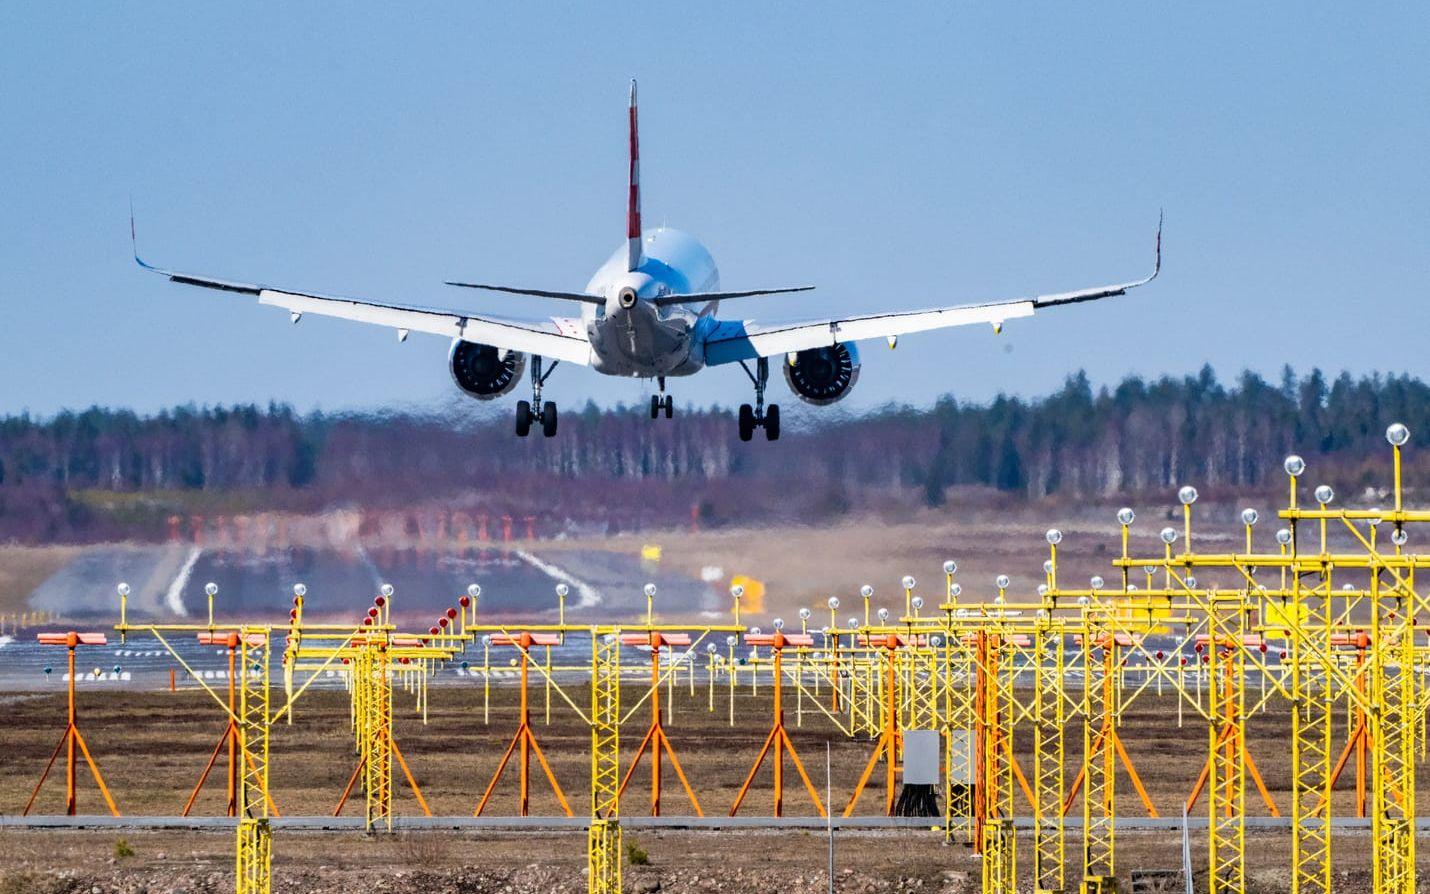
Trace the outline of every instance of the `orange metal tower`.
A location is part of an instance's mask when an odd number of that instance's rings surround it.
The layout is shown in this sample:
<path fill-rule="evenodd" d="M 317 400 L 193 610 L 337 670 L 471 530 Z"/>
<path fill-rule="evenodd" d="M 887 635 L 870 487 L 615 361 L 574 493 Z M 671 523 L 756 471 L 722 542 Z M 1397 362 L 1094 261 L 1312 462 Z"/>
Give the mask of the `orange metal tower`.
<path fill-rule="evenodd" d="M 227 799 L 226 816 L 237 816 L 238 799 L 240 739 L 241 735 L 238 723 L 237 674 L 241 672 L 237 665 L 237 650 L 241 635 L 236 631 L 220 632 L 202 632 L 197 635 L 198 642 L 203 645 L 223 645 L 227 648 L 228 668 L 228 719 L 224 730 L 182 811 L 182 817 L 189 815 L 219 756 L 227 746 Z M 271 814 L 275 816 L 281 815 L 269 793 L 265 792 Z M 260 635 L 249 635 L 248 646 L 260 646 L 264 637 Z"/>
<path fill-rule="evenodd" d="M 76 670 L 75 655 L 77 645 L 107 645 L 105 634 L 69 632 L 65 633 L 42 633 L 37 635 L 38 643 L 67 646 L 68 655 L 68 709 L 66 729 L 50 758 L 22 814 L 28 815 L 62 748 L 66 750 L 66 815 L 76 815 L 76 744 L 82 753 L 112 815 L 116 817 L 120 815 L 107 787 L 97 764 L 91 755 L 77 724 L 75 693 Z"/>
<path fill-rule="evenodd" d="M 651 816 L 661 816 L 662 763 L 662 750 L 666 753 L 697 815 L 703 817 L 703 812 L 696 796 L 685 775 L 664 727 L 661 694 L 660 649 L 664 646 L 690 646 L 690 635 L 683 633 L 664 633 L 653 630 L 647 633 L 634 633 L 622 635 L 621 642 L 629 646 L 648 646 L 651 653 L 651 724 L 618 788 L 618 798 L 622 795 L 648 749 L 651 756 Z"/>
<path fill-rule="evenodd" d="M 529 794 L 530 754 L 534 752 L 566 816 L 574 815 L 564 794 L 552 771 L 531 727 L 528 694 L 530 648 L 536 645 L 558 645 L 562 638 L 557 634 L 522 632 L 516 635 L 494 634 L 490 643 L 495 646 L 514 646 L 520 649 L 520 680 L 519 725 L 483 795 L 474 811 L 473 816 L 482 815 L 514 752 L 519 748 L 519 816 L 529 816 Z"/>
<path fill-rule="evenodd" d="M 885 815 L 893 816 L 896 794 L 896 771 L 902 744 L 902 736 L 898 722 L 899 701 L 897 686 L 897 652 L 902 638 L 897 634 L 891 633 L 883 636 L 871 637 L 860 637 L 864 645 L 882 647 L 885 655 L 884 723 L 880 736 L 843 813 L 845 817 L 851 816 L 864 789 L 871 778 L 874 768 L 882 757 L 885 761 Z"/>
<path fill-rule="evenodd" d="M 728 815 L 735 816 L 749 791 L 750 787 L 766 756 L 773 748 L 774 796 L 774 817 L 783 816 L 783 754 L 787 750 L 821 818 L 827 815 L 825 807 L 809 777 L 785 728 L 782 701 L 783 676 L 782 651 L 787 646 L 813 646 L 813 638 L 806 634 L 784 634 L 778 630 L 772 634 L 748 634 L 745 638 L 747 644 L 754 646 L 769 646 L 773 653 L 773 694 L 772 725 L 756 760 L 744 781 Z"/>
<path fill-rule="evenodd" d="M 1235 650 L 1265 648 L 1265 639 L 1259 634 L 1244 634 L 1239 643 L 1234 638 L 1217 642 L 1209 634 L 1197 634 L 1195 648 L 1198 653 L 1218 649 L 1220 672 L 1227 680 L 1216 703 L 1211 708 L 1222 720 L 1226 730 L 1216 740 L 1215 745 L 1228 759 L 1239 753 L 1245 764 L 1246 775 L 1251 777 L 1270 816 L 1277 817 L 1281 815 L 1266 785 L 1238 723 L 1239 707 L 1237 697 L 1240 689 L 1234 682 L 1231 655 Z M 1203 765 L 1184 807 L 1184 813 L 1190 815 L 1210 779 L 1214 757 L 1209 756 Z M 1225 810 L 1229 817 L 1232 805 L 1228 799 Z M 1226 782 L 1222 782 L 1223 787 L 1230 785 Z"/>
<path fill-rule="evenodd" d="M 1094 645 L 1102 651 L 1101 694 L 1102 714 L 1090 720 L 1098 725 L 1098 731 L 1092 739 L 1089 753 L 1106 763 L 1109 777 L 1114 772 L 1113 755 L 1120 759 L 1148 816 L 1155 819 L 1159 816 L 1117 730 L 1115 712 L 1118 659 L 1116 649 L 1132 646 L 1134 641 L 1130 635 L 1120 632 L 1102 636 Z M 1087 775 L 1085 766 L 1074 778 L 1062 806 L 1065 817 L 1078 797 Z M 1109 798 L 1113 790 L 1109 785 L 1107 792 Z"/>

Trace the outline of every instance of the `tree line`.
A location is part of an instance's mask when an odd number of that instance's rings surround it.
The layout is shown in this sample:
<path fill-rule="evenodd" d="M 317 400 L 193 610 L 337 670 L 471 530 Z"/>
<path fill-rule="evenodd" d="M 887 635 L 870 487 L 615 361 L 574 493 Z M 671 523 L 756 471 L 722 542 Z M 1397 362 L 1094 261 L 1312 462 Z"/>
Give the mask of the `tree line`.
<path fill-rule="evenodd" d="M 201 505 L 235 512 L 439 504 L 542 517 L 544 533 L 575 527 L 610 531 L 687 522 L 707 524 L 818 519 L 875 506 L 943 505 L 957 494 L 981 491 L 1035 499 L 1058 495 L 1105 500 L 1195 483 L 1207 493 L 1279 487 L 1283 455 L 1299 451 L 1334 483 L 1357 488 L 1385 482 L 1385 425 L 1398 420 L 1430 438 L 1430 386 L 1410 376 L 1296 374 L 1288 367 L 1274 384 L 1248 371 L 1226 386 L 1205 366 L 1196 376 L 1129 379 L 1095 390 L 1083 373 L 1074 374 L 1057 393 L 1031 400 L 1001 396 L 987 403 L 963 402 L 948 394 L 928 408 L 891 406 L 859 415 L 787 404 L 786 434 L 779 443 L 739 443 L 732 413 L 727 409 L 691 410 L 654 422 L 637 409 L 587 407 L 563 415 L 559 437 L 515 439 L 506 414 L 490 415 L 466 401 L 433 413 L 298 414 L 286 405 L 176 408 L 149 415 L 99 407 L 41 418 L 23 415 L 0 416 L 0 539 L 26 541 L 160 536 L 165 516 Z M 1414 470 L 1430 470 L 1410 452 Z"/>

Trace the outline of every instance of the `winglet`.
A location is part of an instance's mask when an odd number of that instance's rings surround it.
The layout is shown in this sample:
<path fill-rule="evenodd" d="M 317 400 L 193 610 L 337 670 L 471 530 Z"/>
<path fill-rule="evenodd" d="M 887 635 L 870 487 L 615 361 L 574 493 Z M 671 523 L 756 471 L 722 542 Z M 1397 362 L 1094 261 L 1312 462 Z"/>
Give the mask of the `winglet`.
<path fill-rule="evenodd" d="M 131 195 L 130 203 L 131 246 L 135 262 L 143 269 L 166 274 L 167 276 L 167 271 L 163 271 L 144 261 L 140 256 L 137 249 L 137 240 L 134 209 Z"/>
<path fill-rule="evenodd" d="M 637 81 L 632 78 L 630 90 L 629 119 L 629 167 L 627 233 L 628 255 L 628 271 L 636 271 L 643 262 L 640 192 L 639 185 L 639 167 L 637 101 Z"/>
<path fill-rule="evenodd" d="M 1147 277 L 1147 282 L 1156 279 L 1158 274 L 1161 273 L 1161 226 L 1167 214 L 1164 209 L 1157 209 L 1157 254 L 1153 263 L 1153 275 Z"/>
<path fill-rule="evenodd" d="M 1159 209 L 1159 221 L 1156 234 L 1154 270 L 1152 276 L 1153 279 L 1159 274 L 1161 265 L 1162 253 L 1162 233 L 1164 218 L 1164 209 Z"/>

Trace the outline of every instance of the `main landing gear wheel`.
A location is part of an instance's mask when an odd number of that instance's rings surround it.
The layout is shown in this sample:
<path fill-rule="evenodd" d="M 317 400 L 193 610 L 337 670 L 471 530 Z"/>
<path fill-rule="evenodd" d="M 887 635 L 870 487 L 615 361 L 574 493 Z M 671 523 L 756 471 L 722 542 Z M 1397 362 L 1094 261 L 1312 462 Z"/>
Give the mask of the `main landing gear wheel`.
<path fill-rule="evenodd" d="M 663 400 L 663 409 L 665 418 L 669 419 L 673 418 L 673 395 L 666 395 Z"/>
<path fill-rule="evenodd" d="M 558 414 L 556 404 L 548 400 L 542 404 L 540 413 L 534 412 L 531 403 L 525 400 L 517 401 L 515 430 L 518 437 L 526 437 L 530 434 L 532 427 L 539 424 L 543 435 L 547 437 L 552 437 L 557 433 L 558 421 Z"/>
<path fill-rule="evenodd" d="M 660 395 L 651 395 L 650 412 L 650 418 L 653 420 L 659 418 L 662 402 Z"/>
<path fill-rule="evenodd" d="M 558 417 L 556 403 L 548 401 L 543 402 L 541 395 L 545 380 L 560 362 L 554 362 L 542 373 L 543 359 L 535 355 L 532 359 L 531 376 L 533 396 L 531 401 L 521 400 L 517 402 L 515 430 L 518 437 L 528 437 L 532 426 L 539 423 L 544 436 L 551 437 L 557 433 Z M 539 413 L 534 411 L 534 407 L 540 408 Z"/>
<path fill-rule="evenodd" d="M 743 404 L 739 407 L 738 420 L 740 441 L 752 441 L 754 429 L 758 427 L 764 429 L 768 441 L 778 440 L 780 435 L 780 414 L 778 405 L 770 404 L 767 408 L 764 402 L 764 395 L 769 375 L 768 358 L 758 358 L 756 362 L 756 373 L 751 373 L 745 362 L 741 360 L 741 365 L 755 386 L 756 402 L 754 406 Z"/>
<path fill-rule="evenodd" d="M 774 404 L 768 405 L 764 410 L 763 414 L 759 414 L 754 407 L 748 404 L 742 404 L 739 409 L 738 417 L 739 435 L 741 441 L 752 441 L 755 428 L 761 428 L 765 431 L 766 439 L 770 441 L 778 440 L 780 435 L 780 417 L 779 406 Z"/>
<path fill-rule="evenodd" d="M 756 425 L 753 408 L 748 404 L 742 404 L 739 409 L 738 417 L 739 433 L 740 440 L 746 442 L 752 440 L 754 429 Z"/>

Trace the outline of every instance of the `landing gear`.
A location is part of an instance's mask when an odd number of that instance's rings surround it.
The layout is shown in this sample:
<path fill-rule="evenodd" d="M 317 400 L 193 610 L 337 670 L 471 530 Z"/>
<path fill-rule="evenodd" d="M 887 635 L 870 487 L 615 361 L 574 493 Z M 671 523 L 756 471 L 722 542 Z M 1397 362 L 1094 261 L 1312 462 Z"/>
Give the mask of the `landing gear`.
<path fill-rule="evenodd" d="M 542 402 L 542 388 L 545 381 L 559 364 L 559 361 L 553 362 L 543 375 L 543 359 L 538 356 L 532 356 L 531 377 L 533 396 L 532 401 L 521 400 L 517 402 L 515 430 L 518 437 L 528 437 L 533 425 L 539 423 L 544 437 L 552 437 L 557 433 L 558 417 L 556 404 L 550 401 Z M 538 412 L 534 411 L 534 407 L 540 408 Z"/>
<path fill-rule="evenodd" d="M 756 393 L 756 402 L 754 406 L 743 404 L 739 407 L 738 420 L 740 441 L 752 441 L 755 428 L 763 428 L 768 441 L 778 440 L 780 435 L 780 414 L 778 405 L 770 404 L 767 408 L 764 402 L 764 395 L 769 376 L 768 358 L 758 358 L 756 362 L 756 372 L 752 374 L 743 360 L 741 364 L 754 385 Z"/>
<path fill-rule="evenodd" d="M 673 396 L 664 393 L 665 389 L 665 377 L 661 376 L 657 378 L 661 394 L 652 395 L 650 407 L 650 418 L 654 420 L 664 413 L 665 418 L 669 419 L 673 417 Z"/>

